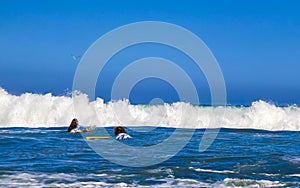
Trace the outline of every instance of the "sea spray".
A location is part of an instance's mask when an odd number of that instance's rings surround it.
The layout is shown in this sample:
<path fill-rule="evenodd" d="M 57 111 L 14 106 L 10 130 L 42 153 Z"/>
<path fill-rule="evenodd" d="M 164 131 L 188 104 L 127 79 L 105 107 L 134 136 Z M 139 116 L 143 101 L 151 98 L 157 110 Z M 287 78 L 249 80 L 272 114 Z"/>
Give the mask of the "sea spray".
<path fill-rule="evenodd" d="M 279 107 L 261 100 L 253 102 L 251 106 L 247 107 L 223 106 L 214 107 L 200 106 L 194 106 L 183 102 L 179 102 L 171 104 L 153 105 L 134 105 L 130 104 L 129 100 L 121 100 L 104 103 L 103 99 L 98 98 L 94 101 L 89 101 L 87 95 L 83 94 L 75 94 L 76 100 L 69 96 L 54 96 L 50 93 L 42 95 L 42 94 L 25 93 L 19 96 L 12 95 L 0 87 L 0 127 L 54 127 L 67 126 L 74 117 L 78 118 L 81 124 L 86 125 L 109 126 L 121 125 L 130 126 L 149 126 L 202 129 L 203 128 L 216 128 L 223 127 L 228 128 L 251 129 L 276 130 L 283 130 L 300 131 L 300 108 L 296 106 Z M 74 100 L 76 102 L 75 109 L 73 104 Z"/>

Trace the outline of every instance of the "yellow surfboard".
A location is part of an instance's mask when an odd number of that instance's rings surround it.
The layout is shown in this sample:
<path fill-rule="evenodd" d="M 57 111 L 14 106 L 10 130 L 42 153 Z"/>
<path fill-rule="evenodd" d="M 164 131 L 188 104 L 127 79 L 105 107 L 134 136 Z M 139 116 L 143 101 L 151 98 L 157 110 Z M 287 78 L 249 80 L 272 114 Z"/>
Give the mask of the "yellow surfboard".
<path fill-rule="evenodd" d="M 111 137 L 108 136 L 86 136 L 86 140 L 90 140 L 101 139 L 107 139 Z"/>

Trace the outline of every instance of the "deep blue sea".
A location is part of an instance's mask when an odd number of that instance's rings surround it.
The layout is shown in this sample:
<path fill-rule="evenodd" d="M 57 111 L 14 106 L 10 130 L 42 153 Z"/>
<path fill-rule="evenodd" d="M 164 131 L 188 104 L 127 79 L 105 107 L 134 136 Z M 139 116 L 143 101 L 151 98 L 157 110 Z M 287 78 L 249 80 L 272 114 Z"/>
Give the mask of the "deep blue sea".
<path fill-rule="evenodd" d="M 221 129 L 217 137 L 210 147 L 205 152 L 199 152 L 198 147 L 205 129 L 196 130 L 187 145 L 171 158 L 161 163 L 143 167 L 133 167 L 116 164 L 102 157 L 89 146 L 89 142 L 97 143 L 101 148 L 101 144 L 111 144 L 109 152 L 113 152 L 115 156 L 123 157 L 119 148 L 109 142 L 114 138 L 86 141 L 85 135 L 79 134 L 68 134 L 65 127 L 57 128 L 0 128 L 0 187 L 7 187 L 300 187 L 300 131 L 268 131 L 248 129 Z M 118 142 L 123 145 L 144 147 L 161 142 L 166 139 L 174 132 L 175 128 L 156 128 L 148 132 L 134 131 L 127 127 L 128 132 L 133 138 Z M 107 132 L 112 135 L 113 127 L 106 127 Z M 132 160 L 143 160 L 132 155 Z M 181 128 L 182 133 L 190 130 Z M 99 134 L 95 129 L 93 135 Z M 153 156 L 158 157 L 155 150 Z"/>

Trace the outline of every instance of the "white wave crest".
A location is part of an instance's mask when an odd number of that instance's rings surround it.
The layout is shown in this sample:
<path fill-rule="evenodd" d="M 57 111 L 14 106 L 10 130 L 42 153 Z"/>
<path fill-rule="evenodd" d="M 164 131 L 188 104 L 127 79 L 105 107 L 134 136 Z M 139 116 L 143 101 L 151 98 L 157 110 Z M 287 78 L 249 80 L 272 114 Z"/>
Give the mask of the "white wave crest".
<path fill-rule="evenodd" d="M 193 170 L 197 172 L 205 172 L 209 173 L 224 174 L 232 174 L 236 172 L 229 170 L 218 170 L 204 169 L 199 168 L 189 167 L 190 170 Z"/>
<path fill-rule="evenodd" d="M 182 128 L 217 128 L 221 127 L 228 128 L 274 130 L 285 130 L 300 131 L 300 108 L 296 106 L 279 107 L 261 100 L 252 103 L 251 107 L 226 107 L 222 106 L 216 107 L 212 107 L 194 106 L 187 103 L 179 102 L 171 104 L 155 105 L 131 105 L 128 100 L 122 100 L 106 103 L 102 99 L 98 98 L 94 101 L 89 102 L 87 95 L 83 94 L 76 95 L 76 114 L 73 105 L 74 101 L 71 97 L 65 96 L 54 96 L 50 93 L 45 95 L 28 93 L 17 96 L 10 94 L 0 87 L 0 127 L 14 127 L 18 126 L 27 127 L 54 127 L 67 126 L 74 117 L 78 118 L 81 124 L 86 125 L 109 126 L 121 125 L 132 126 L 156 126 Z"/>
<path fill-rule="evenodd" d="M 86 181 L 76 174 L 54 173 L 55 174 L 35 173 L 18 173 L 16 174 L 6 175 L 2 175 L 0 185 L 2 187 L 84 187 L 88 188 L 93 187 L 119 187 L 134 187 L 149 188 L 153 187 L 162 188 L 168 187 L 173 188 L 181 187 L 185 188 L 202 187 L 224 188 L 243 187 L 286 187 L 287 185 L 278 181 L 262 180 L 241 179 L 235 178 L 226 178 L 222 180 L 214 182 L 206 182 L 193 179 L 176 178 L 172 177 L 164 178 L 152 178 L 146 179 L 154 181 L 161 182 L 154 185 L 139 185 L 137 180 L 135 183 L 126 183 L 122 181 L 123 176 L 118 177 L 120 181 L 119 183 L 110 183 L 106 180 L 117 177 L 114 175 L 102 174 L 88 174 L 87 177 L 92 179 L 90 181 Z M 298 184 L 296 182 L 296 187 Z"/>

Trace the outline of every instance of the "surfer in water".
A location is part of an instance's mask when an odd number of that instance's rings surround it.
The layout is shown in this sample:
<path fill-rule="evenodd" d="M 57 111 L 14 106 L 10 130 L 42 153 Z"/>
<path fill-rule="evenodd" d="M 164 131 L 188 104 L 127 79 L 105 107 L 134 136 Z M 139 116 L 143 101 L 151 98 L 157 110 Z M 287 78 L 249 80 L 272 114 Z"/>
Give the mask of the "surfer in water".
<path fill-rule="evenodd" d="M 116 136 L 116 140 L 121 140 L 129 138 L 133 138 L 131 136 L 127 134 L 124 128 L 120 126 L 118 126 L 114 128 L 114 135 Z"/>
<path fill-rule="evenodd" d="M 89 131 L 89 128 L 83 128 L 80 126 L 79 125 L 78 121 L 75 117 L 71 122 L 70 126 L 68 128 L 68 132 L 71 133 L 75 134 L 76 133 L 85 132 Z"/>

